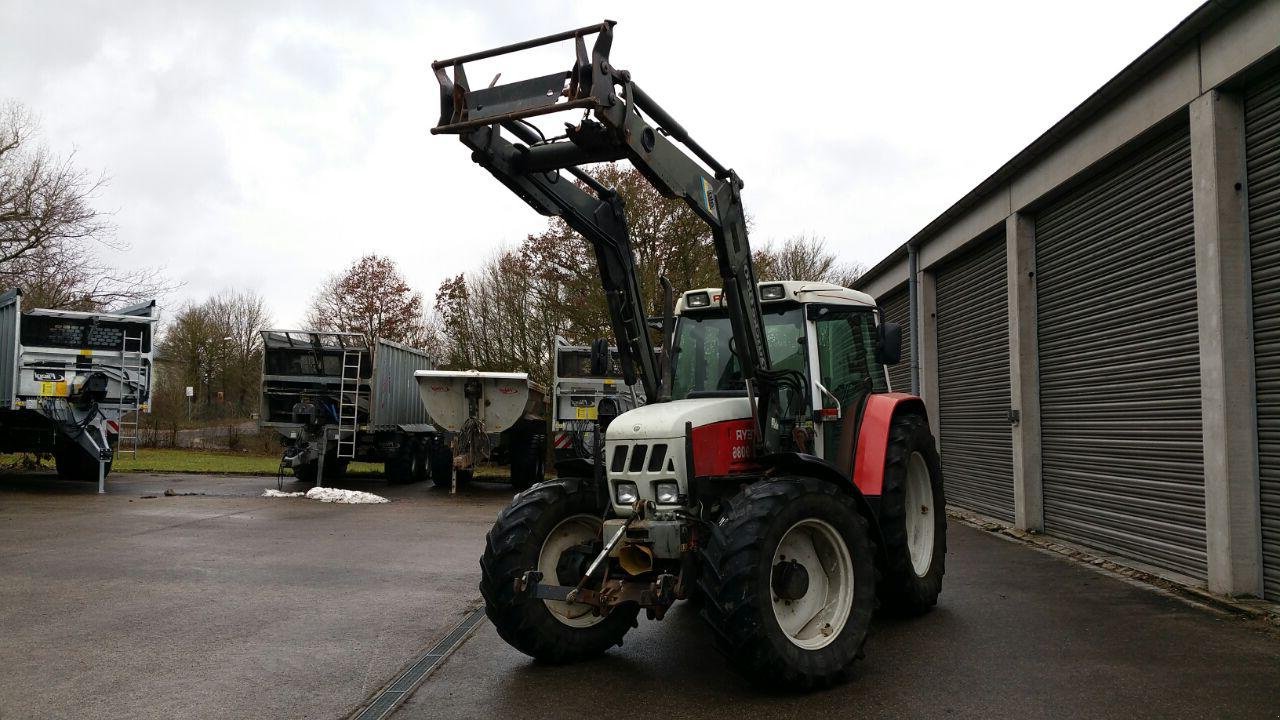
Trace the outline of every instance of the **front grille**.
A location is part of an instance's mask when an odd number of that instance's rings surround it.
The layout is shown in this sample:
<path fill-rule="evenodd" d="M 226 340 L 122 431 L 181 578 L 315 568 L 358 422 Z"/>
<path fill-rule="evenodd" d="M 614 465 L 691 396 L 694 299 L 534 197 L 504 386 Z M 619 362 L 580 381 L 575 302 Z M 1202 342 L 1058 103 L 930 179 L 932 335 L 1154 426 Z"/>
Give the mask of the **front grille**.
<path fill-rule="evenodd" d="M 611 489 L 621 482 L 634 483 L 642 500 L 656 501 L 656 484 L 663 482 L 675 481 L 682 484 L 682 492 L 688 492 L 683 486 L 683 458 L 680 452 L 673 452 L 670 441 L 656 442 L 642 442 L 616 441 L 609 445 L 607 452 Z"/>

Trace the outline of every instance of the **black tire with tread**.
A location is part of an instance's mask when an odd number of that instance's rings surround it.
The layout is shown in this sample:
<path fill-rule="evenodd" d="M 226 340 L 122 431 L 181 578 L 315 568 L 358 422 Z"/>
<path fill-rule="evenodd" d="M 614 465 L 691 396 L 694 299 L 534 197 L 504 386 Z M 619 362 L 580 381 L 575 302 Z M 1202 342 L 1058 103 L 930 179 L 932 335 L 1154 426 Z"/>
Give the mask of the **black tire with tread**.
<path fill-rule="evenodd" d="M 453 462 L 452 451 L 446 443 L 435 443 L 429 449 L 428 454 L 430 465 L 430 477 L 434 486 L 448 488 L 452 485 Z"/>
<path fill-rule="evenodd" d="M 403 447 L 384 461 L 384 475 L 389 483 L 396 484 L 405 484 L 413 482 L 414 472 L 414 459 L 411 453 Z"/>
<path fill-rule="evenodd" d="M 902 616 L 915 616 L 927 612 L 936 605 L 942 587 L 945 570 L 946 538 L 946 517 L 941 468 L 935 442 L 924 415 L 909 412 L 896 415 L 891 423 L 882 491 L 879 520 L 885 563 L 879 587 L 881 606 L 886 613 Z M 933 493 L 935 539 L 932 560 L 929 570 L 923 577 L 917 576 L 913 568 L 907 541 L 905 495 L 908 460 L 913 452 L 919 452 L 929 468 Z"/>
<path fill-rule="evenodd" d="M 572 478 L 557 478 L 542 483 L 516 496 L 508 507 L 501 512 L 486 538 L 486 546 L 480 562 L 482 573 L 480 589 L 486 605 L 486 613 L 501 637 L 518 650 L 540 661 L 557 664 L 572 662 L 597 656 L 622 642 L 623 637 L 636 623 L 639 607 L 633 604 L 619 606 L 600 622 L 585 628 L 573 628 L 557 620 L 542 600 L 516 596 L 514 582 L 526 572 L 535 568 L 544 540 L 561 521 L 573 515 L 586 514 L 598 517 L 602 515 L 591 481 Z"/>
<path fill-rule="evenodd" d="M 729 501 L 703 550 L 703 563 L 699 584 L 706 601 L 702 613 L 714 633 L 718 647 L 736 669 L 755 683 L 791 690 L 809 690 L 833 685 L 847 678 L 856 659 L 860 658 L 875 606 L 875 550 L 867 520 L 859 514 L 854 496 L 829 482 L 809 477 L 786 476 L 757 481 Z M 773 554 L 784 533 L 799 521 L 809 518 L 823 519 L 839 531 L 851 555 L 854 574 L 854 599 L 847 622 L 833 643 L 816 650 L 805 650 L 791 642 L 781 629 L 772 609 L 771 565 Z"/>
<path fill-rule="evenodd" d="M 512 486 L 519 492 L 543 480 L 545 447 L 545 437 L 534 428 L 515 436 L 511 455 L 510 472 Z"/>

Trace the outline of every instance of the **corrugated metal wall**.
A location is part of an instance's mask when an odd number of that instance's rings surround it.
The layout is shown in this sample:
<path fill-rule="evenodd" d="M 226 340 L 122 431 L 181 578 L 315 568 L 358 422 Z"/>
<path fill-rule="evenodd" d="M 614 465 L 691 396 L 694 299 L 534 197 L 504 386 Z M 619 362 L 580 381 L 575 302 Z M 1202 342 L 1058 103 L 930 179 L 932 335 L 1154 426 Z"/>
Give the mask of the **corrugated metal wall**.
<path fill-rule="evenodd" d="M 370 411 L 370 425 L 396 425 L 430 423 L 430 419 L 420 396 L 414 374 L 415 370 L 427 370 L 434 369 L 425 352 L 379 339 L 374 349 L 373 394 Z"/>
<path fill-rule="evenodd" d="M 1185 125 L 1151 141 L 1102 176 L 1077 189 L 1038 215 L 1036 225 L 1036 262 L 1045 530 L 1051 534 L 1199 578 L 1206 576 L 1205 531 L 1198 338 L 1189 131 Z"/>
<path fill-rule="evenodd" d="M 1264 580 L 1266 594 L 1269 599 L 1280 600 L 1280 75 L 1253 87 L 1245 96 L 1246 151 L 1253 300 L 1254 344 L 1257 390 L 1257 410 Z"/>
<path fill-rule="evenodd" d="M 1012 438 L 1008 415 L 1011 401 L 1008 332 L 1006 248 L 1003 234 L 979 242 L 976 247 L 943 264 L 936 274 L 936 287 L 940 448 L 948 502 L 1007 521 L 1013 521 Z"/>
<path fill-rule="evenodd" d="M 910 368 L 912 363 L 910 343 L 911 321 L 909 314 L 909 297 L 906 283 L 897 289 L 877 300 L 883 310 L 885 320 L 898 323 L 901 327 L 902 335 L 902 361 L 895 365 L 887 367 L 892 391 L 898 392 L 912 393 Z"/>

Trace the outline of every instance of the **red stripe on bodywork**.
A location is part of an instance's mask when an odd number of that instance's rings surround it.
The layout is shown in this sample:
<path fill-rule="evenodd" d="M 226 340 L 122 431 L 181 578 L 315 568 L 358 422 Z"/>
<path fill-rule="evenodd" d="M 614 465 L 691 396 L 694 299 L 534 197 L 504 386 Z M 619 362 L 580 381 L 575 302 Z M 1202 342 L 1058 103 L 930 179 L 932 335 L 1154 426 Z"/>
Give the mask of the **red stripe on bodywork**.
<path fill-rule="evenodd" d="M 864 496 L 878 496 L 882 494 L 882 489 L 889 432 L 893 417 L 899 406 L 908 403 L 922 403 L 919 397 L 903 393 L 878 393 L 870 396 L 864 409 L 857 442 L 853 481 Z"/>
<path fill-rule="evenodd" d="M 724 476 L 754 472 L 761 468 L 754 458 L 753 421 L 748 418 L 713 423 L 692 428 L 692 441 L 695 471 L 699 477 Z"/>

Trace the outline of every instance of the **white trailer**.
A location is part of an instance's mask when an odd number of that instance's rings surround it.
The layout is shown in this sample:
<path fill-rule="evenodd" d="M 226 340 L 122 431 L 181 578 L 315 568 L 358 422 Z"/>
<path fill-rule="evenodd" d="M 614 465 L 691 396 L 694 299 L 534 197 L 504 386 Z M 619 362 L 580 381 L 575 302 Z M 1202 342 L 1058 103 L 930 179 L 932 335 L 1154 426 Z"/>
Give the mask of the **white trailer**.
<path fill-rule="evenodd" d="M 615 403 L 614 416 L 645 404 L 645 396 L 638 383 L 629 387 L 625 383 L 616 347 L 608 346 L 606 341 L 598 341 L 592 346 L 571 345 L 564 338 L 557 336 L 553 363 L 552 394 L 552 445 L 556 462 L 575 459 L 593 459 L 595 452 L 596 425 L 601 401 L 608 397 Z"/>
<path fill-rule="evenodd" d="M 471 478 L 474 467 L 486 461 L 510 462 L 512 486 L 522 490 L 541 480 L 544 472 L 546 448 L 546 389 L 529 380 L 527 373 L 421 370 L 414 374 L 422 402 L 439 430 L 448 433 L 453 457 L 453 487 Z M 432 478 L 439 485 L 449 484 L 447 478 Z"/>
<path fill-rule="evenodd" d="M 60 478 L 99 482 L 99 492 L 105 492 L 105 480 L 117 453 L 136 453 L 140 413 L 148 412 L 153 370 L 153 328 L 157 319 L 155 300 L 107 312 L 86 312 L 46 309 L 22 310 L 22 291 L 15 289 L 0 295 L 0 452 L 52 453 Z"/>

